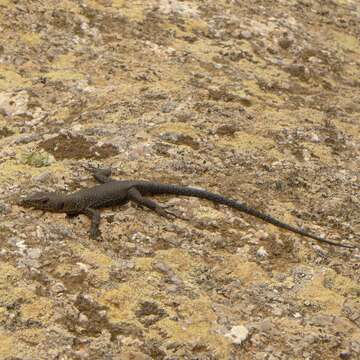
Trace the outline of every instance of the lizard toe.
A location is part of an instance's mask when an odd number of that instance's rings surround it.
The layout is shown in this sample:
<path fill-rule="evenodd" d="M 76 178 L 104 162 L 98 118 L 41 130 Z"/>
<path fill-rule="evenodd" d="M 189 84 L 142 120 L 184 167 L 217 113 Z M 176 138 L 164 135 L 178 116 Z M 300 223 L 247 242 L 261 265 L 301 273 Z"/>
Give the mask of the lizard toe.
<path fill-rule="evenodd" d="M 91 229 L 89 235 L 90 233 L 90 237 L 95 240 L 101 240 L 101 231 L 98 229 Z"/>

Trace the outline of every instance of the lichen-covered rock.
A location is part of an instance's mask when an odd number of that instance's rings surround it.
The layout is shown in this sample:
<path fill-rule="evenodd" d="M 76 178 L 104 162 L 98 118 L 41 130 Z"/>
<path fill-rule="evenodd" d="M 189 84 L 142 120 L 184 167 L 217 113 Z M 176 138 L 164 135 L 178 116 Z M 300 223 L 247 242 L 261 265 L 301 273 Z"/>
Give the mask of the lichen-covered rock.
<path fill-rule="evenodd" d="M 360 88 L 359 4 L 355 1 L 289 0 L 270 2 L 207 0 L 200 1 L 148 0 L 0 1 L 0 360 L 21 359 L 140 359 L 200 359 L 205 360 L 238 359 L 356 359 L 360 357 L 359 306 L 359 251 L 329 247 L 279 229 L 241 213 L 200 199 L 162 196 L 157 199 L 182 218 L 170 221 L 131 204 L 102 210 L 102 242 L 95 242 L 88 237 L 89 221 L 85 216 L 72 217 L 22 208 L 16 204 L 20 196 L 40 189 L 69 192 L 95 184 L 86 168 L 89 164 L 114 168 L 114 177 L 122 179 L 144 179 L 199 187 L 235 198 L 287 222 L 333 239 L 359 244 Z"/>

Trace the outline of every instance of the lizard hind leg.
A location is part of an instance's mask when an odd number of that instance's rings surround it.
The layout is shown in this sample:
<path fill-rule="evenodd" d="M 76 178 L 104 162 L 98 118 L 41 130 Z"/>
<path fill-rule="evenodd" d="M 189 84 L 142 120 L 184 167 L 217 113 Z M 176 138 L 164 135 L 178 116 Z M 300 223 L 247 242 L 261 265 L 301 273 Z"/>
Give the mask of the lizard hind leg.
<path fill-rule="evenodd" d="M 168 218 L 175 217 L 173 218 L 178 217 L 176 214 L 171 212 L 154 201 L 148 198 L 142 196 L 140 192 L 134 187 L 128 191 L 128 196 L 129 200 L 130 200 L 138 204 L 138 205 L 146 207 L 154 211 L 159 215 Z"/>

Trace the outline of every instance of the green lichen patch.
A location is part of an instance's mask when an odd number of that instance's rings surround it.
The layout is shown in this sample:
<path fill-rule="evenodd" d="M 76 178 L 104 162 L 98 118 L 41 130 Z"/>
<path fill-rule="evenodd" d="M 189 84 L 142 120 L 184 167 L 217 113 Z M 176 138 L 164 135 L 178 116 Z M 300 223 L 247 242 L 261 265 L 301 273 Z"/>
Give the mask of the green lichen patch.
<path fill-rule="evenodd" d="M 54 157 L 50 154 L 44 151 L 33 151 L 31 152 L 27 152 L 21 155 L 20 158 L 20 162 L 23 164 L 35 167 L 43 167 L 50 166 L 53 162 L 54 164 L 55 160 Z"/>

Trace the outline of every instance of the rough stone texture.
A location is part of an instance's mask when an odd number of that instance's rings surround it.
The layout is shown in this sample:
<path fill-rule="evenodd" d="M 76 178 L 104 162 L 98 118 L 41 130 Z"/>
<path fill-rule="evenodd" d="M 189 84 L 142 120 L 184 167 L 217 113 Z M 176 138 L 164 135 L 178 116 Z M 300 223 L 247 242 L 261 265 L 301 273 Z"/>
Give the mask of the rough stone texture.
<path fill-rule="evenodd" d="M 72 191 L 95 183 L 82 165 L 113 166 L 117 178 L 138 178 L 196 186 L 239 199 L 295 225 L 302 225 L 330 238 L 359 244 L 360 185 L 360 3 L 354 0 L 202 1 L 155 0 L 141 1 L 116 0 L 0 1 L 0 359 L 355 359 L 360 357 L 359 304 L 359 251 L 323 246 L 221 206 L 194 199 L 159 197 L 159 201 L 172 206 L 190 220 L 170 221 L 132 205 L 102 211 L 103 242 L 88 239 L 89 220 L 83 216 L 69 219 L 62 214 L 44 213 L 16 206 L 17 197 L 40 188 Z"/>

